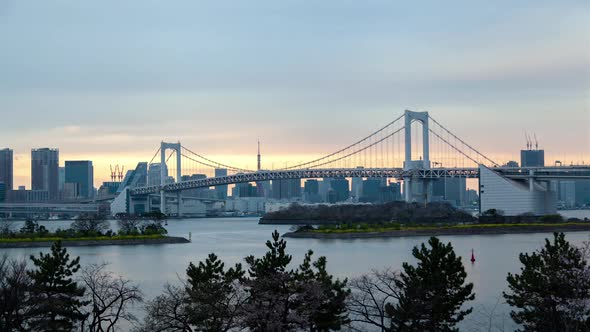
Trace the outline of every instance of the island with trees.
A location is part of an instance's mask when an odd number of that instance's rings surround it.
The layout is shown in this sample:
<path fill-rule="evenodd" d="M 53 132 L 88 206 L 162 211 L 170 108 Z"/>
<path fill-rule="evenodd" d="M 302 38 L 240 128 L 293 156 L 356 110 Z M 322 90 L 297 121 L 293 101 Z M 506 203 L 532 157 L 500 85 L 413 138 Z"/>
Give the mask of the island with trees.
<path fill-rule="evenodd" d="M 116 245 L 159 244 L 186 243 L 191 242 L 183 237 L 168 236 L 164 224 L 166 216 L 158 212 L 139 215 L 124 215 L 118 216 L 118 230 L 114 231 L 110 227 L 110 222 L 102 217 L 95 215 L 81 215 L 72 223 L 68 229 L 57 229 L 51 232 L 44 226 L 33 220 L 26 220 L 23 226 L 17 230 L 11 228 L 11 223 L 1 223 L 0 228 L 0 248 L 31 247 L 50 247 L 54 241 L 61 241 L 64 246 L 83 246 Z"/>
<path fill-rule="evenodd" d="M 540 216 L 525 214 L 517 216 L 504 216 L 502 211 L 488 210 L 478 217 L 445 203 L 435 202 L 426 204 L 399 202 L 392 202 L 383 204 L 304 205 L 293 204 L 286 208 L 265 214 L 260 220 L 260 224 L 280 224 L 295 225 L 293 230 L 285 234 L 286 237 L 301 238 L 362 238 L 453 235 L 496 234 L 550 232 L 590 231 L 590 224 L 589 220 L 571 219 L 566 220 L 559 214 Z"/>

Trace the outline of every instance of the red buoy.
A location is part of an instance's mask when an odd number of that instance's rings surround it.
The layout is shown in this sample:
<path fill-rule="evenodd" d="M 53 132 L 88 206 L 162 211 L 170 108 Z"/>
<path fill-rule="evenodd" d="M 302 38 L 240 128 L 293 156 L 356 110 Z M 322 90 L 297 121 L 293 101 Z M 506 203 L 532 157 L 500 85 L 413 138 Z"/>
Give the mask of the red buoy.
<path fill-rule="evenodd" d="M 475 262 L 475 258 L 473 249 L 472 248 L 471 262 L 474 263 Z"/>

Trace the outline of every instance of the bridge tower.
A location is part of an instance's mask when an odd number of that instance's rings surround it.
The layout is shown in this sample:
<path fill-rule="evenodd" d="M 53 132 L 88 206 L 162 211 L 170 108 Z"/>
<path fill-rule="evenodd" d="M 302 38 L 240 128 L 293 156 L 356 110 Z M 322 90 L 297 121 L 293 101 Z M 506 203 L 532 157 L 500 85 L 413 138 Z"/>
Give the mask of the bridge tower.
<path fill-rule="evenodd" d="M 166 195 L 164 190 L 164 186 L 166 181 L 166 174 L 164 165 L 166 164 L 166 150 L 174 150 L 176 153 L 176 181 L 180 183 L 182 175 L 181 168 L 181 146 L 180 142 L 176 143 L 167 143 L 162 141 L 160 150 L 161 164 L 160 189 L 160 194 L 161 198 L 160 203 L 160 212 L 166 214 Z M 177 194 L 178 204 L 178 216 L 181 217 L 181 205 L 182 199 L 180 190 Z"/>
<path fill-rule="evenodd" d="M 421 170 L 426 169 L 430 169 L 429 150 L 429 117 L 428 112 L 415 112 L 406 110 L 404 115 L 405 125 L 404 131 L 405 133 L 405 158 L 403 167 L 405 171 L 417 169 Z M 419 121 L 422 126 L 422 149 L 423 151 L 421 160 L 412 160 L 412 128 L 411 126 L 413 121 Z M 411 202 L 413 198 L 412 187 L 412 181 L 410 175 L 403 178 L 404 184 L 404 197 L 406 202 Z M 427 200 L 430 189 L 430 184 L 426 181 L 422 181 L 423 189 L 425 196 L 425 201 Z"/>

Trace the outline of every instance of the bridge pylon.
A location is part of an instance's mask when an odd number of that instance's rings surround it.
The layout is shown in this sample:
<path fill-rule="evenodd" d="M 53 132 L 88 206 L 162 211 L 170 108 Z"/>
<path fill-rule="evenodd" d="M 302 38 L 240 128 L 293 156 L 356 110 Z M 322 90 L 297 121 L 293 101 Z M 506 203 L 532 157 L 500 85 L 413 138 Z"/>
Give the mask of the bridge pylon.
<path fill-rule="evenodd" d="M 164 185 L 166 184 L 166 166 L 165 168 L 166 160 L 166 150 L 174 150 L 176 153 L 176 181 L 180 183 L 182 175 L 181 162 L 182 147 L 180 142 L 174 143 L 168 143 L 162 141 L 160 149 L 161 170 L 160 179 L 160 212 L 166 214 L 166 197 L 164 189 Z M 181 209 L 182 201 L 181 192 L 179 191 L 177 192 L 178 200 L 178 216 L 181 217 Z"/>
<path fill-rule="evenodd" d="M 428 112 L 417 112 L 406 110 L 404 114 L 405 127 L 404 130 L 405 136 L 404 140 L 405 156 L 403 167 L 404 171 L 430 169 L 430 162 L 429 157 L 430 153 L 429 136 L 429 117 Z M 422 158 L 418 160 L 413 160 L 412 153 L 412 123 L 415 121 L 419 121 L 422 126 Z M 409 175 L 403 178 L 404 186 L 404 198 L 406 202 L 410 202 L 413 200 L 412 179 Z M 416 181 L 421 181 L 424 200 L 429 200 L 432 184 L 425 180 L 413 179 Z"/>

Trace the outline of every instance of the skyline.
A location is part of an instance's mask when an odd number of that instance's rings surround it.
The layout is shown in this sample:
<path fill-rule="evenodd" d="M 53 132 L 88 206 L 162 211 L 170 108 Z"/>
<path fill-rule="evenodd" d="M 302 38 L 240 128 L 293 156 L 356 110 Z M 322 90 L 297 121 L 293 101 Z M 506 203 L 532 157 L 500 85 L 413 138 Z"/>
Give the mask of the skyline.
<path fill-rule="evenodd" d="M 583 1 L 525 1 L 516 6 L 507 0 L 483 5 L 460 0 L 452 5 L 433 2 L 426 6 L 372 1 L 361 4 L 350 1 L 313 3 L 260 1 L 247 4 L 179 1 L 173 6 L 160 2 L 131 1 L 124 4 L 110 1 L 84 5 L 60 0 L 50 4 L 28 1 L 7 1 L 0 3 L 0 41 L 5 47 L 0 57 L 0 118 L 8 120 L 0 133 L 0 146 L 15 150 L 15 184 L 30 187 L 30 149 L 38 147 L 60 148 L 60 160 L 94 160 L 97 183 L 108 179 L 109 164 L 124 164 L 128 169 L 151 158 L 160 141 L 180 141 L 189 148 L 219 160 L 253 168 L 256 164 L 256 140 L 261 139 L 264 168 L 280 161 L 289 150 L 291 160 L 304 160 L 333 151 L 362 137 L 406 110 L 428 111 L 458 135 L 483 152 L 503 161 L 518 160 L 518 151 L 525 147 L 524 132 L 536 133 L 549 163 L 556 159 L 577 162 L 590 160 L 590 5 Z"/>

